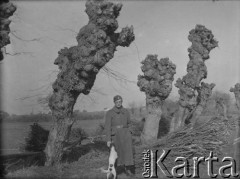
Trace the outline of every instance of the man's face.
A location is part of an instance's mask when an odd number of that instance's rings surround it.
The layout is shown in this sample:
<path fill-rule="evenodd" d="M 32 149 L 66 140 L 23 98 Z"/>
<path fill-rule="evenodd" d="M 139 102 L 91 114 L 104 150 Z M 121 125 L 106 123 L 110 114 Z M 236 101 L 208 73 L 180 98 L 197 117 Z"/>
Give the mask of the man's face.
<path fill-rule="evenodd" d="M 116 107 L 119 108 L 122 106 L 122 100 L 120 99 L 114 102 Z"/>

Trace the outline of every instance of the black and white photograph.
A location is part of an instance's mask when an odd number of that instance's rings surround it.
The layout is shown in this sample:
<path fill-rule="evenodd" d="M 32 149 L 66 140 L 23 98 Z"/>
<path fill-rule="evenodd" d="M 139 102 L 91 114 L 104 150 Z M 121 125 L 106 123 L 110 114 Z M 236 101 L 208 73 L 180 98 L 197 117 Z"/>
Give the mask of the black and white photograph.
<path fill-rule="evenodd" d="M 240 0 L 234 0 L 68 0 L 5 0 L 0 2 L 0 43 L 1 47 L 0 60 L 0 178 L 63 178 L 86 179 L 195 178 L 240 178 Z"/>

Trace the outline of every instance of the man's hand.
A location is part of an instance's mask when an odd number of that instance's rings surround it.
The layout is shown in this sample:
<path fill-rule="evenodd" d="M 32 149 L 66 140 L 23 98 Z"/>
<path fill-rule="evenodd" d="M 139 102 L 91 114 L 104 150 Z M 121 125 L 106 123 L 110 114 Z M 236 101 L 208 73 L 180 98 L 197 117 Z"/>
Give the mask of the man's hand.
<path fill-rule="evenodd" d="M 107 144 L 108 147 L 110 147 L 111 141 L 108 141 Z"/>

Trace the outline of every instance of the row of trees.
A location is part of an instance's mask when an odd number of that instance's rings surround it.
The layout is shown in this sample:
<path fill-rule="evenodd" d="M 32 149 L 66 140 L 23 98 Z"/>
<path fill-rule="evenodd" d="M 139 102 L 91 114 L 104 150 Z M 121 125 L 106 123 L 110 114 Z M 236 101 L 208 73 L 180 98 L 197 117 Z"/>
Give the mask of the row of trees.
<path fill-rule="evenodd" d="M 175 85 L 179 90 L 180 98 L 178 102 L 178 110 L 172 120 L 170 132 L 172 132 L 185 125 L 185 121 L 191 121 L 193 127 L 196 121 L 204 109 L 215 85 L 216 84 L 208 84 L 201 81 L 207 77 L 207 69 L 204 62 L 209 58 L 209 54 L 212 49 L 218 46 L 218 42 L 214 38 L 212 32 L 202 25 L 196 25 L 195 29 L 191 30 L 188 37 L 189 41 L 192 42 L 192 46 L 188 48 L 189 56 L 190 60 L 187 66 L 187 74 L 182 79 L 178 79 Z M 172 89 L 172 83 L 174 79 L 174 75 L 176 72 L 176 66 L 167 58 L 163 58 L 158 61 L 156 56 L 152 55 L 148 55 L 142 63 L 142 70 L 144 74 L 138 77 L 138 85 L 141 91 L 145 92 L 146 96 L 147 115 L 142 136 L 142 143 L 148 143 L 157 138 L 158 125 L 161 118 L 162 106 L 163 101 L 168 97 Z"/>
<path fill-rule="evenodd" d="M 46 165 L 53 165 L 60 162 L 63 154 L 63 149 L 64 143 L 68 138 L 73 124 L 78 114 L 73 112 L 74 106 L 79 95 L 82 94 L 87 95 L 93 86 L 97 75 L 100 69 L 113 58 L 117 46 L 128 47 L 135 38 L 132 26 L 123 28 L 119 33 L 114 33 L 118 28 L 117 19 L 123 4 L 115 4 L 111 2 L 94 0 L 90 0 L 86 2 L 86 12 L 89 18 L 88 24 L 81 28 L 76 38 L 78 45 L 69 48 L 65 47 L 58 52 L 58 56 L 54 62 L 58 66 L 60 71 L 55 82 L 52 84 L 53 92 L 48 101 L 54 125 L 50 131 L 47 144 L 45 149 L 46 159 Z M 187 74 L 177 81 L 175 85 L 179 90 L 180 99 L 178 101 L 178 106 L 177 111 L 174 115 L 171 124 L 171 132 L 185 125 L 187 121 L 191 123 L 193 127 L 205 108 L 209 100 L 215 85 L 202 82 L 207 76 L 207 68 L 205 64 L 205 60 L 209 59 L 209 54 L 211 50 L 218 46 L 218 42 L 214 38 L 213 32 L 202 25 L 196 25 L 195 29 L 192 29 L 189 33 L 188 39 L 193 44 L 188 49 L 190 60 L 187 66 Z M 157 139 L 158 135 L 158 128 L 163 110 L 163 102 L 169 95 L 172 89 L 172 84 L 176 70 L 176 65 L 167 58 L 162 58 L 158 60 L 157 55 L 148 55 L 142 62 L 142 67 L 143 75 L 138 75 L 138 86 L 146 95 L 146 118 L 141 138 L 143 143 L 147 143 Z M 233 93 L 237 90 L 232 89 Z"/>
<path fill-rule="evenodd" d="M 221 91 L 215 90 L 214 89 L 211 96 L 207 102 L 206 107 L 202 113 L 204 115 L 216 115 L 217 113 L 221 113 L 219 110 L 218 105 L 219 104 L 217 104 L 219 100 L 222 100 L 227 107 L 229 111 L 235 113 L 237 112 L 235 106 L 235 99 L 231 97 L 230 93 L 226 93 Z M 139 103 L 135 101 L 131 101 L 133 102 L 129 102 L 128 105 L 129 110 L 135 119 L 136 118 L 142 117 L 145 115 L 146 111 L 145 105 L 143 103 Z M 163 111 L 167 111 L 167 114 L 172 115 L 170 114 L 176 111 L 176 106 L 178 106 L 178 102 L 177 98 L 175 99 L 169 99 L 169 98 L 165 100 L 163 106 Z"/>
<path fill-rule="evenodd" d="M 231 99 L 231 95 L 220 91 L 214 91 L 207 104 L 205 109 L 203 113 L 205 115 L 212 115 L 217 113 L 221 113 L 221 112 L 217 105 L 217 101 L 220 99 L 223 100 L 229 110 L 233 110 L 230 112 L 236 112 L 234 108 L 235 104 L 235 100 Z M 2 120 L 8 121 L 21 122 L 36 122 L 47 121 L 45 122 L 51 121 L 51 113 L 40 113 L 42 112 L 35 114 L 26 114 L 22 115 L 10 114 L 4 111 L 0 111 L 0 115 Z M 79 111 L 81 110 L 74 110 L 73 113 L 73 117 L 77 119 L 74 120 L 90 120 L 103 119 L 105 111 L 101 111 L 89 112 L 85 110 Z M 146 113 L 146 108 L 144 104 L 138 104 L 137 102 L 133 101 L 129 103 L 127 108 L 134 118 L 136 119 L 144 117 Z M 163 108 L 163 112 L 167 114 L 165 115 L 170 115 L 176 111 L 176 107 L 179 103 L 175 100 L 168 99 L 164 101 Z"/>

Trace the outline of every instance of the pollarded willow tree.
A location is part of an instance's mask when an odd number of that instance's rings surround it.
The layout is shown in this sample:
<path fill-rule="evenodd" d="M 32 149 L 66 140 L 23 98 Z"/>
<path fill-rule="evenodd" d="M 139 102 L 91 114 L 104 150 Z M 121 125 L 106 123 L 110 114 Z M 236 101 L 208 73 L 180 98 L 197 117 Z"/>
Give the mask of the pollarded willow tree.
<path fill-rule="evenodd" d="M 1 51 L 0 54 L 0 61 L 3 60 L 4 57 L 3 56 L 2 48 L 7 45 L 10 44 L 10 36 L 9 38 L 10 29 L 9 24 L 10 26 L 11 20 L 8 18 L 11 17 L 16 10 L 17 9 L 15 5 L 7 0 L 0 2 L 0 39 L 1 37 L 0 44 Z"/>
<path fill-rule="evenodd" d="M 235 96 L 236 101 L 236 105 L 238 109 L 239 113 L 237 126 L 237 130 L 236 135 L 237 133 L 235 140 L 234 153 L 234 157 L 237 161 L 237 171 L 239 174 L 240 170 L 240 83 L 236 83 L 234 87 L 230 89 L 230 92 L 233 92 Z"/>
<path fill-rule="evenodd" d="M 132 26 L 123 28 L 120 33 L 115 33 L 118 27 L 118 23 L 116 19 L 117 18 L 122 7 L 122 4 L 114 4 L 114 3 L 101 0 L 91 0 L 86 2 L 86 12 L 89 18 L 88 24 L 81 28 L 76 38 L 79 45 L 68 48 L 65 48 L 59 51 L 59 55 L 54 63 L 59 66 L 60 71 L 55 82 L 53 84 L 53 93 L 49 100 L 49 106 L 52 112 L 54 123 L 49 135 L 48 141 L 45 150 L 47 160 L 45 165 L 52 165 L 60 162 L 62 157 L 63 151 L 64 143 L 68 138 L 72 125 L 74 121 L 72 117 L 73 109 L 77 99 L 80 94 L 89 94 L 96 78 L 96 76 L 100 69 L 111 59 L 112 59 L 116 50 L 117 46 L 128 47 L 134 39 L 133 28 Z"/>
<path fill-rule="evenodd" d="M 233 92 L 235 96 L 236 101 L 236 105 L 239 111 L 240 109 L 240 83 L 236 83 L 238 84 L 234 84 L 236 85 L 232 88 L 230 88 L 230 92 Z"/>
<path fill-rule="evenodd" d="M 146 118 L 141 136 L 142 143 L 146 143 L 150 142 L 155 139 L 157 139 L 159 124 L 161 118 L 163 101 L 168 97 L 172 89 L 172 83 L 174 79 L 174 75 L 176 72 L 176 65 L 171 62 L 168 58 L 163 58 L 159 60 L 157 59 L 157 55 L 149 55 L 142 61 L 142 65 L 141 69 L 144 75 L 138 75 L 138 81 L 137 85 L 138 85 L 141 91 L 145 92 L 146 96 L 146 105 L 147 113 Z"/>
<path fill-rule="evenodd" d="M 223 116 L 224 117 L 227 119 L 227 109 L 228 109 L 227 105 L 225 101 L 222 97 L 217 97 L 215 100 L 216 106 L 215 104 L 217 112 L 217 113 L 219 116 Z"/>
<path fill-rule="evenodd" d="M 178 92 L 180 96 L 179 102 L 179 109 L 177 113 L 172 120 L 171 125 L 171 132 L 184 125 L 186 120 L 190 121 L 194 126 L 194 124 L 205 107 L 207 101 L 212 94 L 212 90 L 215 84 L 200 83 L 201 81 L 207 77 L 207 68 L 205 64 L 205 60 L 209 59 L 209 54 L 212 49 L 218 46 L 218 42 L 214 39 L 214 35 L 212 34 L 211 30 L 208 30 L 205 26 L 201 25 L 196 25 L 195 29 L 191 30 L 189 33 L 188 39 L 193 44 L 188 48 L 189 56 L 190 60 L 187 65 L 187 74 L 181 79 L 179 78 L 176 82 L 175 87 L 179 88 Z"/>

